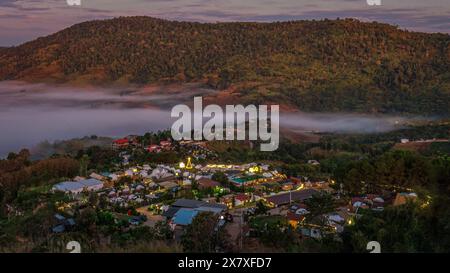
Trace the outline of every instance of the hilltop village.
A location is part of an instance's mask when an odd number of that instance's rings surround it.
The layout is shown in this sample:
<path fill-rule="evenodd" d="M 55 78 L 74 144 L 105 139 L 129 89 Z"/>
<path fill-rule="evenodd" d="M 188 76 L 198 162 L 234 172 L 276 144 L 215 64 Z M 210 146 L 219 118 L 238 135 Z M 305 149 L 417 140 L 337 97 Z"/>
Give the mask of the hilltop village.
<path fill-rule="evenodd" d="M 50 191 L 57 193 L 63 193 L 68 197 L 65 202 L 58 203 L 57 212 L 54 216 L 56 221 L 52 227 L 52 233 L 61 233 L 70 232 L 78 224 L 74 219 L 74 214 L 84 209 L 101 205 L 101 216 L 110 218 L 110 225 L 119 225 L 127 231 L 144 227 L 152 228 L 166 226 L 169 236 L 165 239 L 181 243 L 187 230 L 200 215 L 208 216 L 213 223 L 216 232 L 222 231 L 226 234 L 226 250 L 239 251 L 244 247 L 249 248 L 266 232 L 269 224 L 281 229 L 289 228 L 296 232 L 296 236 L 307 238 L 321 238 L 325 236 L 338 240 L 338 236 L 359 217 L 358 210 L 383 211 L 386 206 L 398 206 L 417 199 L 417 194 L 410 189 L 376 192 L 352 196 L 331 178 L 315 179 L 304 176 L 289 176 L 270 164 L 262 162 L 252 162 L 244 164 L 218 163 L 208 163 L 220 161 L 215 152 L 209 149 L 207 142 L 184 141 L 176 142 L 168 138 L 152 144 L 143 145 L 142 138 L 135 136 L 128 136 L 111 142 L 111 149 L 119 153 L 119 161 L 108 170 L 84 170 L 85 176 L 77 176 L 71 179 L 54 184 Z M 131 156 L 137 152 L 144 153 L 149 157 L 155 157 L 169 151 L 180 155 L 177 163 L 158 163 L 136 164 Z M 308 160 L 307 164 L 314 166 L 320 165 L 319 160 Z M 221 252 L 225 249 L 213 249 Z"/>
<path fill-rule="evenodd" d="M 284 133 L 279 149 L 273 152 L 260 152 L 258 141 L 174 141 L 169 131 L 151 132 L 141 135 L 130 135 L 115 139 L 93 136 L 45 145 L 53 152 L 42 159 L 32 160 L 30 151 L 25 149 L 0 161 L 0 250 L 8 252 L 67 252 L 66 243 L 73 241 L 81 243 L 83 252 L 367 252 L 368 241 L 379 241 L 383 252 L 394 252 L 416 250 L 440 251 L 447 244 L 448 184 L 450 165 L 449 124 L 440 122 L 374 135 L 316 134 L 317 139 L 294 143 L 285 138 L 290 136 Z"/>

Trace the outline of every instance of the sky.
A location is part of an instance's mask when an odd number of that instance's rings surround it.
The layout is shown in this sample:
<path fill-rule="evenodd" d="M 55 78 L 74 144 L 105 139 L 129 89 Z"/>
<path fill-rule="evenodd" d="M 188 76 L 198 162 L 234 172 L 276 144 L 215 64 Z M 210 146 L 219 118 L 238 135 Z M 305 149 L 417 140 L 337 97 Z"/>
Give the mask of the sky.
<path fill-rule="evenodd" d="M 381 6 L 371 6 L 367 4 L 367 0 L 81 0 L 81 6 L 69 6 L 66 0 L 0 0 L 0 46 L 14 46 L 39 37 L 48 35 L 77 23 L 97 19 L 105 19 L 122 16 L 144 15 L 173 20 L 208 22 L 251 21 L 259 21 L 263 22 L 310 19 L 319 19 L 354 18 L 364 21 L 377 21 L 397 25 L 401 28 L 416 31 L 450 33 L 450 0 L 381 0 Z"/>

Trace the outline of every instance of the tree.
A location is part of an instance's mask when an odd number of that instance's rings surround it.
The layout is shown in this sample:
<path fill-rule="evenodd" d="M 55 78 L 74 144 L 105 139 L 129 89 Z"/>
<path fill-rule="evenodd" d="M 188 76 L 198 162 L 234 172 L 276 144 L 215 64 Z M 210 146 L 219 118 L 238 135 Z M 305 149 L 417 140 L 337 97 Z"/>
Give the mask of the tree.
<path fill-rule="evenodd" d="M 98 221 L 97 215 L 96 211 L 92 208 L 88 207 L 80 211 L 79 215 L 76 218 L 77 225 L 80 229 L 92 234 L 95 232 L 96 228 L 96 224 Z"/>
<path fill-rule="evenodd" d="M 309 218 L 313 218 L 324 214 L 329 213 L 334 211 L 335 205 L 334 200 L 332 195 L 327 193 L 322 192 L 318 194 L 315 194 L 310 198 L 304 201 L 307 206 L 307 208 L 310 213 L 308 215 Z"/>
<path fill-rule="evenodd" d="M 87 176 L 89 161 L 89 156 L 84 154 L 80 160 L 80 168 L 79 175 L 82 176 Z"/>
<path fill-rule="evenodd" d="M 347 227 L 345 231 L 342 235 L 346 251 L 357 252 L 366 252 L 366 246 L 368 241 L 378 241 L 382 247 L 382 252 L 405 252 L 428 251 L 433 251 L 432 245 L 441 239 L 433 238 L 430 236 L 433 232 L 434 228 L 427 229 L 428 222 L 432 220 L 426 216 L 426 212 L 416 204 L 410 203 L 402 206 L 386 208 L 382 213 L 370 212 L 363 213 L 363 216 L 356 221 L 355 225 Z M 442 233 L 440 237 L 449 237 Z"/>
<path fill-rule="evenodd" d="M 157 239 L 162 240 L 169 240 L 173 239 L 173 232 L 168 223 L 169 222 L 163 221 L 158 221 L 155 225 L 154 229 L 156 234 L 155 235 Z"/>
<path fill-rule="evenodd" d="M 212 177 L 212 180 L 214 180 L 220 183 L 221 183 L 222 186 L 227 186 L 229 185 L 229 181 L 227 176 L 222 172 L 218 171 L 220 172 L 215 172 Z"/>
<path fill-rule="evenodd" d="M 264 203 L 263 201 L 259 200 L 256 204 L 255 214 L 267 214 L 267 213 L 269 209 Z"/>
<path fill-rule="evenodd" d="M 208 253 L 215 252 L 219 249 L 228 249 L 227 241 L 228 235 L 225 230 L 218 227 L 218 216 L 214 214 L 207 212 L 202 212 L 197 215 L 194 219 L 191 225 L 186 228 L 185 232 L 182 237 L 182 242 L 183 248 L 185 252 L 204 253 Z"/>

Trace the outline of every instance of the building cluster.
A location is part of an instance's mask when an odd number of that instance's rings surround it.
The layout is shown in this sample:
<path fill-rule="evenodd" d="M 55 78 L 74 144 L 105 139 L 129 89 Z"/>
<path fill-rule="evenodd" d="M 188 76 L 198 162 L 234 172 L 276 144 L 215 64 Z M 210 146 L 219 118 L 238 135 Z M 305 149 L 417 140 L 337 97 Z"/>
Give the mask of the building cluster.
<path fill-rule="evenodd" d="M 62 214 L 58 216 L 58 223 L 54 228 L 55 233 L 67 231 L 75 224 L 69 214 L 61 215 L 82 203 L 86 205 L 86 194 L 96 194 L 104 199 L 113 213 L 126 217 L 131 225 L 154 225 L 156 221 L 166 221 L 174 232 L 176 238 L 179 238 L 185 228 L 190 225 L 197 215 L 203 212 L 209 212 L 218 217 L 218 229 L 233 221 L 233 213 L 239 212 L 251 216 L 256 213 L 257 204 L 262 203 L 267 209 L 269 215 L 283 218 L 303 236 L 319 238 L 326 232 L 335 233 L 342 232 L 346 225 L 351 225 L 361 214 L 362 210 L 382 211 L 388 205 L 401 205 L 417 199 L 417 195 L 410 192 L 399 193 L 389 192 L 382 194 L 368 194 L 361 196 L 347 196 L 332 179 L 314 180 L 307 177 L 289 177 L 269 164 L 255 162 L 243 164 L 198 163 L 200 158 L 193 155 L 204 155 L 210 150 L 201 143 L 161 141 L 158 146 L 150 146 L 146 148 L 148 152 L 157 153 L 164 150 L 173 150 L 176 144 L 187 149 L 193 154 L 176 164 L 156 164 L 136 165 L 130 164 L 129 156 L 125 150 L 120 153 L 123 159 L 119 169 L 111 172 L 92 173 L 87 177 L 77 177 L 70 181 L 65 181 L 55 184 L 51 190 L 66 193 L 74 199 L 72 203 L 58 205 Z M 334 211 L 309 219 L 310 212 L 306 201 L 312 197 L 325 192 L 332 196 L 336 205 Z M 137 138 L 133 136 L 114 141 L 115 148 L 138 147 Z M 307 162 L 312 165 L 319 165 L 318 160 Z M 248 227 L 248 223 L 241 222 L 240 225 Z M 134 215 L 131 211 L 138 211 Z"/>

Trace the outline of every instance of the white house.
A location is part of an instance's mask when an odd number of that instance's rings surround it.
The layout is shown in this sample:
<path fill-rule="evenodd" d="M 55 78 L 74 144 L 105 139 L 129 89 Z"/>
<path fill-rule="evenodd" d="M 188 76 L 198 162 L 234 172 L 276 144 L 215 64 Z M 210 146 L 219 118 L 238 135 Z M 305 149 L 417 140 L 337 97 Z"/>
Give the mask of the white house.
<path fill-rule="evenodd" d="M 159 168 L 154 169 L 150 175 L 151 178 L 161 179 L 172 176 L 172 174 L 168 172 L 165 168 L 157 167 Z"/>
<path fill-rule="evenodd" d="M 80 193 L 85 190 L 88 191 L 97 191 L 103 188 L 103 182 L 99 180 L 91 178 L 91 179 L 82 180 L 75 182 L 77 181 L 67 181 L 59 183 L 55 185 L 51 188 L 55 191 L 61 191 L 67 193 L 77 194 Z"/>

